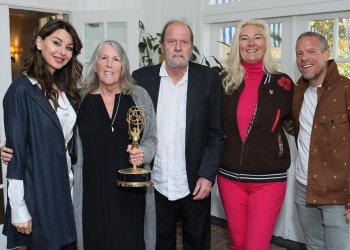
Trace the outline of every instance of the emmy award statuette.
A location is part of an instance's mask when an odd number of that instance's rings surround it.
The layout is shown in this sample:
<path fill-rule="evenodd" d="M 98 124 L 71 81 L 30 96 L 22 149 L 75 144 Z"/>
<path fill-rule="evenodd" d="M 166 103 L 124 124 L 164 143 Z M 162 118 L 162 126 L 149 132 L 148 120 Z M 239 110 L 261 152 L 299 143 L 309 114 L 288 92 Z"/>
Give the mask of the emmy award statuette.
<path fill-rule="evenodd" d="M 125 187 L 144 187 L 148 186 L 152 184 L 151 177 L 151 171 L 146 169 L 140 168 L 133 164 L 133 167 L 124 169 L 118 170 L 118 176 L 117 185 Z M 129 109 L 127 113 L 128 131 L 129 137 L 131 140 L 131 148 L 138 148 L 139 145 L 138 142 L 140 139 L 140 135 L 144 127 L 145 117 L 144 110 L 138 106 L 134 106 Z"/>

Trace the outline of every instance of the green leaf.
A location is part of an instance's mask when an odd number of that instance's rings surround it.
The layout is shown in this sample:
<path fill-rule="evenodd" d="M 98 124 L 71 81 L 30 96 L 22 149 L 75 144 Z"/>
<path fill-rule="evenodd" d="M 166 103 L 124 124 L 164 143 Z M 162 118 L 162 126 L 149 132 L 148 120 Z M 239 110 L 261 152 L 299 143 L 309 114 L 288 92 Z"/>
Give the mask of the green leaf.
<path fill-rule="evenodd" d="M 153 46 L 152 41 L 148 36 L 147 38 L 147 43 L 149 48 L 152 49 L 153 49 Z"/>
<path fill-rule="evenodd" d="M 210 67 L 210 63 L 209 62 L 206 58 L 205 60 L 205 64 Z"/>
<path fill-rule="evenodd" d="M 198 49 L 194 44 L 193 47 L 193 51 L 199 55 L 200 55 L 200 53 Z"/>
<path fill-rule="evenodd" d="M 143 42 L 139 42 L 138 47 L 141 53 L 145 53 L 144 52 L 146 48 L 146 44 Z"/>
<path fill-rule="evenodd" d="M 149 66 L 154 65 L 152 57 L 151 59 L 150 57 L 147 61 L 147 66 Z"/>
<path fill-rule="evenodd" d="M 214 61 L 218 64 L 219 64 L 222 69 L 223 67 L 221 63 L 220 63 L 218 59 L 214 56 L 213 57 Z"/>
<path fill-rule="evenodd" d="M 161 45 L 157 44 L 155 46 L 154 44 L 153 51 L 156 51 L 159 47 Z"/>
<path fill-rule="evenodd" d="M 231 47 L 230 44 L 225 43 L 221 41 L 216 41 L 228 47 Z"/>
<path fill-rule="evenodd" d="M 140 20 L 139 21 L 139 27 L 143 32 L 145 30 L 143 22 Z"/>
<path fill-rule="evenodd" d="M 282 40 L 281 36 L 277 33 L 270 33 L 270 34 L 274 41 L 275 40 L 280 42 Z"/>
<path fill-rule="evenodd" d="M 189 60 L 194 61 L 198 60 L 197 59 L 197 56 L 193 53 L 192 52 L 191 59 Z"/>
<path fill-rule="evenodd" d="M 157 43 L 157 38 L 156 38 L 151 35 L 149 36 L 150 40 L 151 38 L 152 44 L 154 43 Z"/>

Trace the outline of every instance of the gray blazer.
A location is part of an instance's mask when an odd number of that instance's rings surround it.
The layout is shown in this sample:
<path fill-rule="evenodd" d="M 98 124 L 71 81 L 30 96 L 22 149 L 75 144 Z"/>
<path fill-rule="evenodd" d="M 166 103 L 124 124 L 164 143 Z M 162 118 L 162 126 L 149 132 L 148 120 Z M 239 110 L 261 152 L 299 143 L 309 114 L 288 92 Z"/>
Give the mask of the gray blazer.
<path fill-rule="evenodd" d="M 145 89 L 139 86 L 135 86 L 131 93 L 131 95 L 136 105 L 144 108 L 146 119 L 143 132 L 143 135 L 140 141 L 140 146 L 144 151 L 144 168 L 150 169 L 150 164 L 155 154 L 157 142 L 156 135 L 156 120 L 153 105 L 151 100 Z M 77 128 L 76 137 L 76 143 L 78 158 L 76 164 L 72 166 L 74 173 L 73 201 L 78 243 L 78 250 L 83 250 L 83 234 L 82 221 L 83 181 L 82 176 L 83 156 L 81 140 L 80 139 L 78 130 Z M 146 248 L 147 250 L 151 250 L 155 249 L 156 237 L 156 221 L 155 210 L 154 191 L 153 186 L 147 187 L 146 198 L 144 232 Z"/>

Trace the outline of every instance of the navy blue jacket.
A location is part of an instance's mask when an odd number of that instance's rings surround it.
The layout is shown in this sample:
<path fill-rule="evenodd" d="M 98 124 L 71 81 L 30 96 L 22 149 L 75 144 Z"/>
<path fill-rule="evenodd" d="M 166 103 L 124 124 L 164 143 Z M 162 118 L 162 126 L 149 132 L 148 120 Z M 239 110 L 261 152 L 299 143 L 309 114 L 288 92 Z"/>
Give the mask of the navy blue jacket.
<path fill-rule="evenodd" d="M 33 231 L 29 236 L 17 232 L 11 223 L 11 209 L 8 201 L 6 211 L 6 217 L 3 232 L 7 237 L 7 247 L 26 246 L 36 250 L 59 250 L 62 246 L 76 241 L 76 234 L 69 181 L 64 138 L 60 123 L 56 113 L 37 85 L 33 85 L 25 75 L 21 74 L 10 86 L 6 93 L 3 101 L 5 129 L 7 146 L 14 149 L 13 158 L 7 168 L 7 178 L 23 180 L 24 184 L 24 198 L 29 211 L 32 217 L 32 227 Z"/>

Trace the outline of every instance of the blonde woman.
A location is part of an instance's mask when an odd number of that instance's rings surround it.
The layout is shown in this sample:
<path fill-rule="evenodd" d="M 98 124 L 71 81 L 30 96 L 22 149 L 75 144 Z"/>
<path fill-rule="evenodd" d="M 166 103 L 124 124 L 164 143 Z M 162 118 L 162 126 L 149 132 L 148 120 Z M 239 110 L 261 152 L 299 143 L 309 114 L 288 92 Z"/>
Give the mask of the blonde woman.
<path fill-rule="evenodd" d="M 289 132 L 291 125 L 291 109 L 293 90 L 293 83 L 289 76 L 279 72 L 271 54 L 270 36 L 267 24 L 260 20 L 245 20 L 240 23 L 234 36 L 228 61 L 228 68 L 223 83 L 224 90 L 222 107 L 224 128 L 226 137 L 224 147 L 224 153 L 218 179 L 218 185 L 226 215 L 233 249 L 258 250 L 268 250 L 274 226 L 284 199 L 286 188 L 287 170 L 290 165 L 290 154 L 287 140 L 283 130 L 283 124 Z"/>

